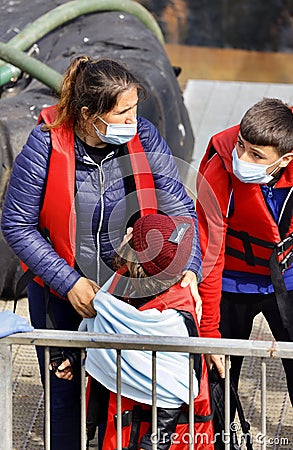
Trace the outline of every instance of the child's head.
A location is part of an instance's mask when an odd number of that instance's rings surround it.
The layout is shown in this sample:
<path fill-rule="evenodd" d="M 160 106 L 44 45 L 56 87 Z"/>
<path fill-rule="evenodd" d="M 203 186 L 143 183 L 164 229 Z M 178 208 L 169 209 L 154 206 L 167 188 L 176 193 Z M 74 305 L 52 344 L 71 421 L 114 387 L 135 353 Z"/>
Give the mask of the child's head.
<path fill-rule="evenodd" d="M 132 238 L 129 242 L 130 245 L 125 245 L 119 250 L 120 258 L 118 265 L 127 264 L 129 273 L 134 289 L 142 296 L 157 295 L 179 281 L 182 277 L 182 273 L 186 267 L 191 256 L 194 233 L 194 224 L 192 219 L 184 216 L 167 216 L 159 214 L 152 214 L 139 218 L 135 223 L 133 229 Z"/>
<path fill-rule="evenodd" d="M 289 106 L 278 99 L 272 98 L 264 98 L 249 109 L 244 115 L 240 123 L 240 132 L 243 139 L 254 145 L 274 147 L 279 157 L 292 151 L 293 147 L 293 115 Z"/>

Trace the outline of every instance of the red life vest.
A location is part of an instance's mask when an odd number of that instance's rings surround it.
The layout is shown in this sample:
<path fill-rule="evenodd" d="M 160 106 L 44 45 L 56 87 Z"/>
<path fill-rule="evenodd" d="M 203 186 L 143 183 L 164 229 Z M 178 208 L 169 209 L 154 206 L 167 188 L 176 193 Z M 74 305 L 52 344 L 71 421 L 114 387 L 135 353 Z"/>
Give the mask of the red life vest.
<path fill-rule="evenodd" d="M 195 398 L 194 403 L 195 420 L 194 429 L 197 450 L 214 450 L 213 440 L 214 434 L 208 377 L 206 364 L 203 356 L 201 356 L 201 363 L 202 371 L 200 383 L 199 395 Z M 131 440 L 135 439 L 139 442 L 142 436 L 146 433 L 150 426 L 149 420 L 151 409 L 149 405 L 142 404 L 127 398 L 121 397 L 122 427 L 122 446 L 124 450 L 128 449 Z M 192 316 L 198 332 L 199 329 L 195 312 L 195 304 L 189 288 L 183 288 L 177 283 L 167 291 L 139 308 L 141 310 L 145 310 L 155 308 L 161 311 L 168 309 L 174 309 L 181 311 L 189 312 Z M 117 413 L 116 400 L 116 394 L 111 392 L 110 397 L 106 432 L 103 444 L 103 450 L 113 450 L 117 448 L 115 418 Z M 188 405 L 182 406 L 182 413 L 175 431 L 173 444 L 171 445 L 170 450 L 188 450 L 189 435 L 188 412 Z M 135 428 L 138 424 L 129 419 L 135 415 L 137 416 L 139 423 L 139 433 L 134 437 Z M 123 424 L 123 417 L 127 418 Z M 131 447 L 133 450 L 137 447 Z"/>
<path fill-rule="evenodd" d="M 268 208 L 259 184 L 243 183 L 232 172 L 232 151 L 236 144 L 239 131 L 239 124 L 213 136 L 200 166 L 200 173 L 204 175 L 205 166 L 212 153 L 217 153 L 221 159 L 225 170 L 229 173 L 234 201 L 232 214 L 228 219 L 228 226 L 225 244 L 225 269 L 258 274 L 270 275 L 269 260 L 275 247 L 293 232 L 293 192 L 290 191 L 285 202 L 278 225 L 275 221 Z M 284 170 L 282 176 L 276 183 L 276 188 L 291 188 L 293 184 L 293 161 Z M 223 178 L 223 189 L 219 186 L 220 193 L 227 188 L 227 181 Z M 281 255 L 284 257 L 292 245 Z"/>
<path fill-rule="evenodd" d="M 74 132 L 73 127 L 66 123 L 50 130 L 52 147 L 46 184 L 46 188 L 42 207 L 39 219 L 39 227 L 42 234 L 49 232 L 49 236 L 55 251 L 60 257 L 64 258 L 71 267 L 74 267 L 75 258 L 76 230 L 76 213 L 74 205 L 75 187 L 75 165 Z M 138 135 L 137 133 L 134 137 L 127 145 L 134 177 L 141 216 L 157 212 L 157 202 L 153 178 L 149 164 Z M 51 106 L 42 110 L 39 119 L 39 123 L 43 121 L 47 124 L 51 124 L 55 121 L 57 114 L 57 106 Z M 42 280 L 36 276 L 35 281 L 43 285 Z M 26 266 L 22 263 L 24 270 L 27 270 Z"/>

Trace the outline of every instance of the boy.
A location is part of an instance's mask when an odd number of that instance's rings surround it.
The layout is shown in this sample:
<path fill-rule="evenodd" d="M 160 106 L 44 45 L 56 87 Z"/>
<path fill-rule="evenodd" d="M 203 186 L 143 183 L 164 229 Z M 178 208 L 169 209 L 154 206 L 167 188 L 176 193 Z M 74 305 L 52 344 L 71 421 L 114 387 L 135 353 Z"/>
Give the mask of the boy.
<path fill-rule="evenodd" d="M 198 288 L 203 302 L 203 314 L 201 324 L 201 335 L 207 337 L 219 337 L 239 339 L 249 339 L 254 317 L 262 311 L 276 340 L 283 341 L 292 341 L 293 337 L 293 245 L 293 162 L 293 111 L 279 99 L 264 98 L 249 109 L 243 117 L 240 124 L 217 134 L 212 137 L 200 165 L 197 181 L 197 205 L 200 239 L 203 255 L 203 281 Z M 291 403 L 293 399 L 293 360 L 283 360 Z M 237 386 L 243 357 L 231 357 L 231 375 Z M 207 356 L 208 367 L 215 363 L 222 377 L 224 373 L 223 358 L 218 355 Z"/>

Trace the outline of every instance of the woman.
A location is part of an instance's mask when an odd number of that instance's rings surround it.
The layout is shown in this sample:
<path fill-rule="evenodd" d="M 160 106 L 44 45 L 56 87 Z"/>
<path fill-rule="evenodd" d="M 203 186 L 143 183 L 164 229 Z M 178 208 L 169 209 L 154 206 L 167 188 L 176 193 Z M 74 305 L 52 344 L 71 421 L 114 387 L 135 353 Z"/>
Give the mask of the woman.
<path fill-rule="evenodd" d="M 101 283 L 111 275 L 113 253 L 121 241 L 127 225 L 132 223 L 134 216 L 159 211 L 163 213 L 189 216 L 193 218 L 196 227 L 196 216 L 192 200 L 188 197 L 179 177 L 177 169 L 169 148 L 154 126 L 147 120 L 137 116 L 138 101 L 144 94 L 144 89 L 126 67 L 110 59 L 94 60 L 82 55 L 74 59 L 65 73 L 58 105 L 43 109 L 38 124 L 32 131 L 26 143 L 15 161 L 2 213 L 2 232 L 8 243 L 18 256 L 37 278 L 28 285 L 28 298 L 32 325 L 36 328 L 46 328 L 46 310 L 50 311 L 48 323 L 53 321 L 56 329 L 76 330 L 82 317 L 93 317 L 95 313 L 92 301 Z M 68 383 L 53 376 L 51 391 L 51 449 L 80 449 L 80 391 L 78 383 Z M 191 285 L 195 299 L 199 299 L 196 286 L 201 260 L 196 234 L 192 260 L 182 281 L 183 285 Z M 42 379 L 44 375 L 43 352 L 38 350 Z"/>

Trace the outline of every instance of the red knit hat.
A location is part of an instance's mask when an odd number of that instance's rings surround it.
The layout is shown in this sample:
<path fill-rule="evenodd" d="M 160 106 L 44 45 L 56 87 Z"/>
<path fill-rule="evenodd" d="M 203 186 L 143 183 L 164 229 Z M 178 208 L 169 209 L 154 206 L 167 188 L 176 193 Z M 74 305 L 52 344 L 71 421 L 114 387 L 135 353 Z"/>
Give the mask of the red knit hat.
<path fill-rule="evenodd" d="M 152 276 L 156 276 L 161 279 L 169 279 L 181 274 L 187 263 L 191 255 L 194 232 L 194 224 L 191 218 L 183 216 L 167 216 L 159 214 L 152 214 L 139 218 L 135 223 L 133 229 L 133 247 L 137 254 L 137 258 L 147 275 Z"/>

